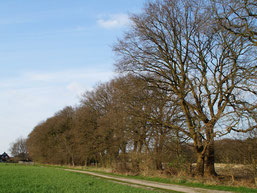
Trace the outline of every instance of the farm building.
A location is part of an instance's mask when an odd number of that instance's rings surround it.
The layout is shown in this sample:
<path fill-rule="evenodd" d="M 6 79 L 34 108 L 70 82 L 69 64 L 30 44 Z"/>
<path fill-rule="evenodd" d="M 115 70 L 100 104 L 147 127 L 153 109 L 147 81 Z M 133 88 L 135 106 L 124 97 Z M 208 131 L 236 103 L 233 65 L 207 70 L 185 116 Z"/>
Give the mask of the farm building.
<path fill-rule="evenodd" d="M 5 162 L 9 160 L 10 159 L 9 155 L 5 152 L 1 155 L 0 153 L 0 162 Z"/>

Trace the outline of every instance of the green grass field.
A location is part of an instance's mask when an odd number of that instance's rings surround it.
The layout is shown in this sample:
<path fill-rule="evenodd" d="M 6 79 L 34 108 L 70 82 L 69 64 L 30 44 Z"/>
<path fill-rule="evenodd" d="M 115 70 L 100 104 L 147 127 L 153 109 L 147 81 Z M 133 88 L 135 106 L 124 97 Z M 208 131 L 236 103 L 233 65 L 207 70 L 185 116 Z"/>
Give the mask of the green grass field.
<path fill-rule="evenodd" d="M 42 167 L 36 166 L 29 166 L 10 164 L 0 164 L 0 193 L 109 193 L 120 193 L 124 192 L 129 193 L 129 192 L 138 193 L 152 193 L 157 191 L 147 190 L 128 186 L 119 184 L 101 179 L 100 179 L 83 174 L 69 172 L 53 168 Z"/>

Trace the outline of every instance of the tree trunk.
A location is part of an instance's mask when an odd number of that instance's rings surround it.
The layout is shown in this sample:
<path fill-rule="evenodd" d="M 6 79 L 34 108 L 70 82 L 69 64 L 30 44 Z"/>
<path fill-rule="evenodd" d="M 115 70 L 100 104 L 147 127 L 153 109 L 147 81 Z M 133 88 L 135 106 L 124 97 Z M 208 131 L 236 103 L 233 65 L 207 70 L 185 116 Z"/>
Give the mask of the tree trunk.
<path fill-rule="evenodd" d="M 134 141 L 134 148 L 133 149 L 134 153 L 136 153 L 138 148 L 138 141 L 136 141 L 138 140 Z"/>
<path fill-rule="evenodd" d="M 206 150 L 205 157 L 205 163 L 204 176 L 209 177 L 213 177 L 217 176 L 216 172 L 215 171 L 214 162 L 215 164 L 214 148 L 214 141 L 212 140 L 208 146 Z"/>
<path fill-rule="evenodd" d="M 204 174 L 204 154 L 203 156 L 202 152 L 197 152 L 197 161 L 196 165 L 195 174 L 197 176 L 203 176 Z"/>
<path fill-rule="evenodd" d="M 158 154 L 157 153 L 155 160 L 155 166 L 156 170 L 162 170 L 163 169 L 162 166 L 162 162 Z"/>
<path fill-rule="evenodd" d="M 134 154 L 134 158 L 132 158 L 132 170 L 134 173 L 138 173 L 140 170 L 140 164 L 139 166 L 140 162 L 138 155 L 139 154 Z"/>

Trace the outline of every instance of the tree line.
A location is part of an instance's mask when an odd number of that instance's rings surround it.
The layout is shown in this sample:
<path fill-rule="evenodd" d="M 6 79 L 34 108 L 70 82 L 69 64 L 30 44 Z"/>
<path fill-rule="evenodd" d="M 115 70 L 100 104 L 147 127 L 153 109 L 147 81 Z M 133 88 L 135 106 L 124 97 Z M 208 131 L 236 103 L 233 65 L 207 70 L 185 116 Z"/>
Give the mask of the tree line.
<path fill-rule="evenodd" d="M 140 164 L 159 169 L 163 169 L 163 163 L 172 163 L 178 165 L 187 161 L 196 162 L 196 167 L 194 171 L 195 175 L 215 176 L 215 140 L 234 132 L 239 133 L 255 132 L 257 127 L 256 57 L 257 17 L 257 6 L 254 0 L 212 0 L 208 1 L 170 0 L 163 0 L 147 3 L 142 13 L 131 15 L 132 26 L 114 46 L 114 51 L 117 55 L 116 68 L 120 73 L 120 77 L 99 85 L 93 91 L 85 93 L 78 107 L 67 107 L 57 113 L 52 117 L 36 126 L 29 136 L 27 141 L 29 152 L 32 158 L 38 161 L 52 163 L 79 165 L 92 164 L 111 165 L 116 162 L 116 167 L 127 168 L 128 161 L 135 172 L 140 170 Z"/>
<path fill-rule="evenodd" d="M 179 129 L 174 129 L 168 125 L 175 124 L 182 125 L 184 121 L 178 106 L 170 102 L 167 93 L 159 93 L 160 90 L 150 86 L 147 82 L 141 78 L 131 75 L 127 75 L 115 79 L 97 86 L 94 90 L 83 95 L 80 105 L 76 107 L 68 106 L 58 112 L 53 116 L 37 125 L 30 134 L 26 142 L 20 138 L 13 147 L 14 151 L 19 144 L 23 149 L 25 144 L 30 157 L 35 161 L 43 163 L 70 165 L 97 165 L 105 167 L 111 167 L 122 172 L 131 172 L 135 173 L 139 172 L 145 168 L 156 170 L 170 169 L 172 173 L 185 172 L 190 172 L 190 165 L 198 160 L 194 152 L 192 140 L 183 134 Z M 216 141 L 215 145 L 216 153 L 216 161 L 220 163 L 235 163 L 252 164 L 257 159 L 256 150 L 256 143 L 257 141 L 256 134 L 245 140 L 225 139 Z M 16 155 L 21 158 L 24 153 L 20 149 Z"/>
<path fill-rule="evenodd" d="M 27 144 L 31 156 L 38 161 L 66 164 L 81 165 L 96 163 L 100 163 L 104 165 L 110 165 L 114 162 L 121 159 L 127 160 L 126 155 L 128 152 L 133 153 L 136 157 L 145 154 L 153 157 L 157 169 L 162 168 L 161 163 L 164 161 L 162 157 L 166 157 L 168 162 L 168 156 L 163 153 L 174 151 L 176 156 L 182 156 L 182 143 L 188 139 L 182 139 L 181 131 L 172 129 L 168 125 L 172 122 L 182 122 L 177 107 L 170 102 L 166 94 L 155 88 L 150 88 L 147 82 L 138 77 L 131 75 L 117 78 L 107 83 L 101 84 L 93 91 L 85 93 L 78 108 L 66 107 L 54 116 L 36 126 L 29 136 Z M 135 160 L 134 166 L 137 168 L 139 163 Z"/>

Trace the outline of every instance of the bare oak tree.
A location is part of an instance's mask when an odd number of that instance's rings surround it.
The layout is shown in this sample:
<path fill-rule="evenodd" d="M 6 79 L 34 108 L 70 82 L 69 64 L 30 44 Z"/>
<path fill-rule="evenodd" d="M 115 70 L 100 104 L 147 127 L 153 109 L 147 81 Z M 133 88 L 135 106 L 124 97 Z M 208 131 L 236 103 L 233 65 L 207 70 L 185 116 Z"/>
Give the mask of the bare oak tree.
<path fill-rule="evenodd" d="M 131 30 L 126 33 L 123 39 L 119 40 L 114 49 L 119 58 L 116 64 L 118 70 L 122 72 L 130 72 L 145 76 L 147 73 L 154 74 L 155 79 L 149 80 L 153 85 L 168 92 L 172 100 L 176 99 L 183 113 L 185 124 L 179 125 L 170 123 L 170 127 L 178 129 L 192 139 L 197 157 L 197 163 L 196 174 L 201 175 L 212 176 L 216 175 L 214 167 L 214 141 L 215 137 L 225 135 L 229 133 L 233 130 L 239 132 L 245 132 L 256 129 L 256 100 L 256 84 L 251 82 L 251 77 L 256 76 L 256 66 L 250 53 L 250 47 L 242 36 L 234 36 L 226 30 L 221 29 L 217 24 L 210 9 L 202 1 L 194 2 L 183 0 L 165 0 L 147 4 L 142 14 L 135 15 L 131 16 L 132 24 Z"/>
<path fill-rule="evenodd" d="M 10 149 L 12 156 L 14 156 L 14 157 L 19 159 L 20 160 L 28 160 L 29 158 L 27 147 L 27 139 L 23 138 L 18 138 L 13 144 L 12 142 Z"/>
<path fill-rule="evenodd" d="M 212 2 L 213 6 L 218 22 L 224 29 L 237 36 L 241 36 L 247 38 L 253 45 L 257 46 L 257 4 L 255 0 L 213 0 Z"/>

